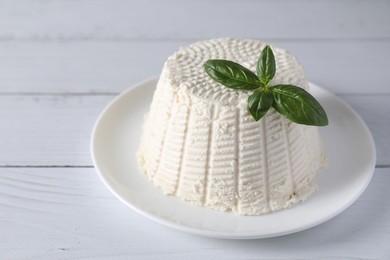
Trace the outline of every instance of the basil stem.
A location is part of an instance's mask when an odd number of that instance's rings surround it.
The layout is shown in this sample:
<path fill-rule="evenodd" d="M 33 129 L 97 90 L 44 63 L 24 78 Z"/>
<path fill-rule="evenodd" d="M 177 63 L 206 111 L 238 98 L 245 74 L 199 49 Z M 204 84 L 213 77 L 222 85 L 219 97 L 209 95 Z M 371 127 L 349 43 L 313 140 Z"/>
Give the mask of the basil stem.
<path fill-rule="evenodd" d="M 325 111 L 319 103 L 313 96 L 303 89 L 293 85 L 283 84 L 272 86 L 268 85 L 275 75 L 276 71 L 276 64 L 274 55 L 272 49 L 267 45 L 260 54 L 257 64 L 257 75 L 250 70 L 232 61 L 224 60 L 209 60 L 204 64 L 204 68 L 207 74 L 213 79 L 229 88 L 245 90 L 255 90 L 255 92 L 248 97 L 248 110 L 255 120 L 258 121 L 267 113 L 271 106 L 281 114 L 292 121 L 296 123 L 308 125 L 323 126 L 328 125 L 328 119 Z"/>

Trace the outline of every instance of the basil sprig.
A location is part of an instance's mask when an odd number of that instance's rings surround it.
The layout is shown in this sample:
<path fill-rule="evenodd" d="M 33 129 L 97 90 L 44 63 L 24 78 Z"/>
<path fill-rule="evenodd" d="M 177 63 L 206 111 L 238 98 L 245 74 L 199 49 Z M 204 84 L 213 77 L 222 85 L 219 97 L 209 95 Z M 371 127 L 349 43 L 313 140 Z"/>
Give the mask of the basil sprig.
<path fill-rule="evenodd" d="M 316 99 L 310 93 L 299 87 L 289 84 L 281 84 L 270 86 L 269 84 L 275 75 L 276 71 L 276 62 L 271 48 L 267 45 L 260 54 L 257 64 L 257 75 L 250 70 L 232 61 L 226 60 L 208 60 L 204 65 L 204 69 L 209 76 L 216 81 L 229 88 L 243 90 L 250 90 L 255 92 L 248 97 L 248 110 L 255 120 L 258 121 L 267 113 L 271 106 L 277 111 L 284 116 L 295 123 L 307 125 L 324 126 L 328 124 L 328 119 L 325 111 Z"/>

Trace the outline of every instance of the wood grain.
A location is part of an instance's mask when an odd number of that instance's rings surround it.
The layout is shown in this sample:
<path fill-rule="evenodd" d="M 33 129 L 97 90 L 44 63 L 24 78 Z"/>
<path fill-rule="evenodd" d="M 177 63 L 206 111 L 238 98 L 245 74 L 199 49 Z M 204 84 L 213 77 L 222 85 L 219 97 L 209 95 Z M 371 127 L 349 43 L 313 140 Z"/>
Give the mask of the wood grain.
<path fill-rule="evenodd" d="M 388 1 L 379 0 L 374 2 L 366 0 L 360 1 L 346 0 L 336 3 L 332 1 L 261 1 L 243 0 L 238 3 L 232 0 L 226 1 L 212 0 L 190 1 L 168 0 L 164 1 L 152 0 L 134 0 L 130 1 L 114 0 L 110 1 L 100 0 L 87 0 L 77 1 L 55 0 L 50 2 L 29 0 L 15 1 L 3 1 L 0 10 L 0 38 L 8 40 L 20 39 L 25 40 L 71 40 L 75 39 L 88 40 L 153 39 L 185 39 L 212 38 L 226 36 L 273 39 L 365 39 L 369 38 L 386 39 L 390 38 L 388 27 L 390 20 L 388 13 L 390 6 Z"/>
<path fill-rule="evenodd" d="M 3 152 L 0 155 L 1 165 L 52 165 L 75 166 L 91 165 L 89 149 L 89 141 L 95 120 L 108 102 L 114 97 L 110 96 L 66 96 L 50 95 L 48 96 L 0 96 L 0 133 L 0 146 Z"/>
<path fill-rule="evenodd" d="M 0 252 L 3 259 L 68 259 L 72 258 L 115 259 L 280 259 L 387 259 L 390 255 L 387 239 L 390 232 L 390 205 L 388 201 L 381 199 L 390 197 L 390 169 L 377 169 L 373 179 L 365 193 L 350 208 L 330 221 L 308 230 L 283 237 L 248 241 L 210 239 L 186 234 L 162 226 L 137 214 L 114 197 L 103 185 L 93 169 L 3 169 L 0 172 Z"/>

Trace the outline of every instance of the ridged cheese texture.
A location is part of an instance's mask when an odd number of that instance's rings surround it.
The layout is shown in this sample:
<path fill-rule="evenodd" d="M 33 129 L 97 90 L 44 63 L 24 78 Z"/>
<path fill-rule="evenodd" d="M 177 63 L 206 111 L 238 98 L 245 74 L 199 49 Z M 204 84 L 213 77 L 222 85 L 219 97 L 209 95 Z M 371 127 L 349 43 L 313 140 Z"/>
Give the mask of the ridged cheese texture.
<path fill-rule="evenodd" d="M 306 199 L 317 189 L 312 179 L 316 173 L 325 163 L 322 140 L 316 127 L 296 124 L 283 117 L 272 108 L 260 121 L 256 122 L 247 111 L 247 99 L 250 92 L 230 89 L 212 80 L 204 71 L 203 64 L 210 59 L 225 59 L 234 61 L 250 69 L 255 72 L 259 54 L 266 44 L 255 40 L 225 39 L 213 39 L 195 43 L 176 52 L 165 63 L 157 85 L 149 112 L 146 116 L 138 156 L 139 163 L 144 173 L 164 194 L 176 196 L 194 204 L 222 211 L 233 211 L 242 215 L 258 215 L 286 208 Z M 309 86 L 302 68 L 293 56 L 284 50 L 271 45 L 276 61 L 276 75 L 270 84 L 293 84 L 308 90 Z"/>

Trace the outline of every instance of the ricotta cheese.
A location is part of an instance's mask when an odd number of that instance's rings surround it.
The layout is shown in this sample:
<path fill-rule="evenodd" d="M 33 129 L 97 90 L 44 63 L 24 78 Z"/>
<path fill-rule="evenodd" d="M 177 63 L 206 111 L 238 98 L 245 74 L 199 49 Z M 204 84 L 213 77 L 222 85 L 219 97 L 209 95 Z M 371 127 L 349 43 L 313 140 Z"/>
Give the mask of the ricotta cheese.
<path fill-rule="evenodd" d="M 255 72 L 258 56 L 266 44 L 255 40 L 225 39 L 213 39 L 195 43 L 176 52 L 165 63 L 155 91 L 149 112 L 146 116 L 138 156 L 139 163 L 144 173 L 164 194 L 177 196 L 194 204 L 222 211 L 233 211 L 242 215 L 258 215 L 286 208 L 306 199 L 317 189 L 312 179 L 319 169 L 324 166 L 326 161 L 322 142 L 317 127 L 296 124 L 288 120 L 272 109 L 257 123 L 247 111 L 247 99 L 250 91 L 238 91 L 227 88 L 211 79 L 204 71 L 203 64 L 209 59 L 225 59 L 234 61 L 250 69 Z M 276 60 L 276 74 L 270 84 L 293 84 L 309 91 L 309 87 L 302 67 L 292 55 L 282 49 L 271 46 Z"/>

